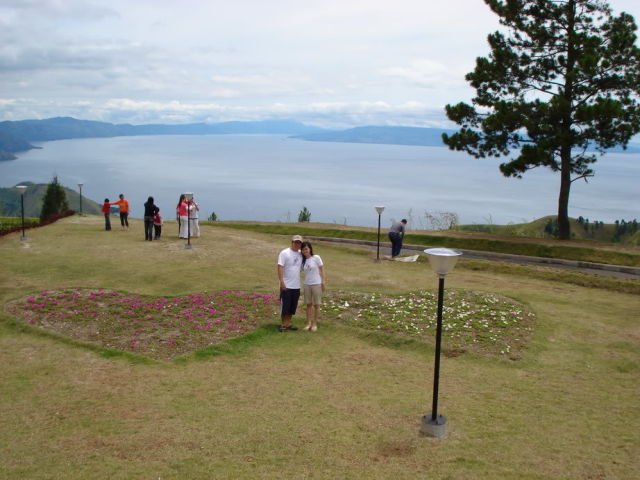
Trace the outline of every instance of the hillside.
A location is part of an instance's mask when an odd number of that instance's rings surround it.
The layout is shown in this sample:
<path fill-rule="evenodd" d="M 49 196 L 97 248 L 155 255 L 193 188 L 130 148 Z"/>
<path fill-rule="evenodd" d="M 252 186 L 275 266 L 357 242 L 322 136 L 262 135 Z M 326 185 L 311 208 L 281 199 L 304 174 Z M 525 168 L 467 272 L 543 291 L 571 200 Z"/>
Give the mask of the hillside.
<path fill-rule="evenodd" d="M 28 187 L 24 195 L 25 217 L 39 217 L 42 207 L 42 201 L 47 188 L 47 184 L 35 184 L 32 182 L 22 182 L 18 183 Z M 0 188 L 0 216 L 12 216 L 17 217 L 21 215 L 21 200 L 19 192 L 13 187 L 7 188 Z M 83 195 L 82 202 L 82 212 L 88 214 L 101 214 L 101 205 Z M 67 187 L 63 186 L 65 191 L 68 204 L 71 210 L 79 211 L 79 204 L 80 202 L 79 193 Z"/>
<path fill-rule="evenodd" d="M 638 246 L 640 242 L 640 232 L 637 219 L 620 219 L 608 224 L 593 219 L 591 220 L 580 217 L 576 219 L 570 219 L 572 240 L 590 242 L 610 242 L 616 244 Z M 555 238 L 557 234 L 557 222 L 554 216 L 546 216 L 528 223 L 503 225 L 486 224 L 482 225 L 460 225 L 455 228 L 462 232 L 485 233 L 498 236 L 536 239 Z"/>

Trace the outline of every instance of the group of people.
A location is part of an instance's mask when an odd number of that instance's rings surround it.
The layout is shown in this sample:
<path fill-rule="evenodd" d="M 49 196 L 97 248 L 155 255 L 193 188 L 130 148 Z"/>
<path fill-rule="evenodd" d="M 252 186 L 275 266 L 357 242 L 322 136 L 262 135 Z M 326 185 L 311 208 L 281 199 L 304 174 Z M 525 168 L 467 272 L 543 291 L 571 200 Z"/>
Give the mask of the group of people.
<path fill-rule="evenodd" d="M 277 261 L 277 272 L 279 280 L 281 311 L 281 319 L 280 332 L 293 331 L 298 329 L 291 321 L 296 312 L 301 292 L 301 273 L 304 272 L 304 302 L 306 306 L 306 325 L 303 330 L 317 332 L 323 293 L 326 287 L 326 277 L 324 265 L 321 257 L 314 254 L 312 244 L 299 235 L 294 235 L 291 240 L 291 246 L 281 251 Z M 187 199 L 186 195 L 181 194 L 176 209 L 176 214 L 180 238 L 200 237 L 199 218 L 199 206 L 193 197 Z M 144 205 L 144 219 L 145 241 L 159 240 L 162 232 L 162 219 L 159 208 L 155 204 L 153 196 L 149 196 Z M 122 230 L 129 230 L 128 216 L 130 209 L 129 201 L 120 193 L 118 201 L 112 202 L 105 198 L 102 209 L 105 219 L 105 230 L 111 230 L 110 214 L 112 205 L 118 205 Z M 392 258 L 400 254 L 407 220 L 403 219 L 399 222 L 394 222 L 388 233 L 392 246 Z"/>
<path fill-rule="evenodd" d="M 187 195 L 181 194 L 176 209 L 176 217 L 178 224 L 178 230 L 179 238 L 183 239 L 200 236 L 199 218 L 199 205 L 193 197 L 187 199 Z M 144 228 L 146 241 L 158 240 L 161 238 L 163 222 L 159 207 L 155 204 L 153 196 L 149 196 L 147 200 L 144 204 Z M 105 230 L 111 231 L 111 222 L 110 218 L 112 206 L 118 206 L 122 230 L 129 230 L 129 224 L 128 219 L 130 208 L 129 202 L 124 196 L 124 194 L 120 194 L 118 201 L 110 202 L 109 198 L 105 198 L 101 209 L 105 219 Z"/>
<path fill-rule="evenodd" d="M 155 206 L 154 197 L 150 196 L 144 204 L 144 229 L 146 241 L 159 240 L 161 237 L 163 223 L 159 207 Z M 121 192 L 118 200 L 114 202 L 110 202 L 109 198 L 105 198 L 101 209 L 105 219 L 105 231 L 111 231 L 111 225 L 110 216 L 112 206 L 118 206 L 121 226 L 121 230 L 129 230 L 129 225 L 128 218 L 130 210 L 130 205 L 128 201 Z"/>
<path fill-rule="evenodd" d="M 194 238 L 200 237 L 199 216 L 199 206 L 194 197 L 187 199 L 186 194 L 181 194 L 176 209 L 176 217 L 178 224 L 178 234 L 181 239 Z M 155 205 L 153 196 L 149 196 L 144 205 L 144 222 L 145 240 L 159 240 L 161 236 L 163 223 L 159 208 Z M 129 230 L 128 216 L 130 207 L 128 200 L 120 193 L 119 200 L 112 202 L 105 198 L 102 209 L 105 219 L 105 230 L 111 230 L 111 223 L 110 218 L 111 206 L 115 205 L 119 207 L 120 223 L 123 230 Z M 391 258 L 397 257 L 401 251 L 407 220 L 403 219 L 393 223 L 388 233 L 391 244 Z M 310 243 L 307 247 L 312 251 Z"/>
<path fill-rule="evenodd" d="M 277 272 L 279 281 L 280 297 L 280 308 L 281 324 L 278 328 L 280 332 L 299 330 L 291 321 L 296 312 L 301 292 L 301 273 L 304 272 L 304 303 L 306 307 L 306 322 L 305 331 L 317 332 L 322 297 L 326 287 L 326 277 L 324 265 L 322 258 L 314 253 L 311 243 L 299 235 L 294 235 L 291 240 L 291 246 L 282 250 L 279 254 L 277 262 Z M 393 223 L 388 233 L 391 244 L 391 258 L 399 256 L 402 248 L 407 220 L 403 219 Z"/>
<path fill-rule="evenodd" d="M 200 237 L 199 216 L 199 206 L 194 197 L 187 199 L 186 194 L 181 194 L 176 209 L 176 217 L 178 225 L 179 238 L 186 239 L 189 237 Z"/>
<path fill-rule="evenodd" d="M 303 330 L 313 332 L 317 331 L 323 292 L 326 287 L 326 277 L 324 265 L 320 256 L 313 253 L 313 247 L 309 241 L 305 241 L 301 235 L 294 235 L 291 240 L 291 246 L 281 251 L 277 261 L 277 272 L 279 281 L 281 312 L 281 324 L 279 328 L 279 332 L 294 331 L 298 328 L 292 324 L 292 317 L 296 313 L 301 291 L 301 272 L 304 272 L 304 302 L 306 306 L 306 316 L 307 324 Z"/>

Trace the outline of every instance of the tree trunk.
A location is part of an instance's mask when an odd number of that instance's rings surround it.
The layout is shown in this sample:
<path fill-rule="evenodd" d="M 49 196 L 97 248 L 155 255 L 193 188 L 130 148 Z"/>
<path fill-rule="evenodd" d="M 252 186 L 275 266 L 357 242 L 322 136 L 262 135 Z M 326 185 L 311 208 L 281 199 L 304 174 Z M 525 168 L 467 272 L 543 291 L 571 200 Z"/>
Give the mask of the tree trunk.
<path fill-rule="evenodd" d="M 571 174 L 570 170 L 571 160 L 571 153 L 570 148 L 563 147 L 561 154 L 561 166 L 560 177 L 561 175 L 560 191 L 558 201 L 558 213 L 557 217 L 559 236 L 559 240 L 570 240 L 570 225 L 568 212 L 568 208 L 571 184 Z"/>
<path fill-rule="evenodd" d="M 560 170 L 561 180 L 558 204 L 558 214 L 557 219 L 559 236 L 559 240 L 570 240 L 570 226 L 568 212 L 568 206 L 571 186 L 572 148 L 572 131 L 571 133 L 575 74 L 575 67 L 577 54 L 574 45 L 576 6 L 575 0 L 569 0 L 566 6 L 567 10 L 567 62 L 562 106 L 564 110 L 560 127 L 562 140 L 560 152 L 560 158 L 561 166 Z"/>

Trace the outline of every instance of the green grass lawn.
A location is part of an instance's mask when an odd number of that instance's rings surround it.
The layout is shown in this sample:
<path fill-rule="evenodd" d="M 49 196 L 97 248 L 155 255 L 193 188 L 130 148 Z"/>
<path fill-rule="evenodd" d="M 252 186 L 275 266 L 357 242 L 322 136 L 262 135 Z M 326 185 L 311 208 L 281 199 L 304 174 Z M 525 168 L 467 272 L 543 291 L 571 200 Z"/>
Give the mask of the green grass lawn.
<path fill-rule="evenodd" d="M 438 280 L 426 263 L 374 262 L 375 252 L 320 243 L 313 247 L 326 263 L 328 281 L 326 310 L 318 332 L 276 333 L 278 319 L 273 310 L 261 311 L 250 334 L 208 347 L 200 343 L 207 333 L 198 333 L 192 351 L 168 359 L 131 348 L 105 345 L 88 320 L 88 310 L 73 317 L 58 317 L 58 330 L 24 320 L 12 307 L 45 291 L 114 291 L 149 306 L 162 299 L 189 297 L 205 292 L 232 291 L 273 295 L 278 287 L 275 264 L 278 252 L 288 245 L 291 225 L 283 225 L 281 234 L 206 225 L 190 251 L 177 239 L 175 224 L 166 223 L 164 240 L 145 243 L 141 222 L 133 220 L 130 232 L 103 232 L 101 216 L 71 217 L 29 232 L 29 242 L 20 243 L 19 232 L 0 238 L 0 454 L 0 478 L 124 478 L 366 478 L 535 479 L 634 478 L 640 470 L 640 338 L 638 281 L 626 281 L 628 294 L 609 281 L 575 273 L 499 265 L 462 259 L 446 281 L 452 304 L 494 297 L 532 314 L 515 356 L 501 353 L 489 335 L 481 336 L 481 347 L 470 347 L 452 333 L 463 331 L 463 325 L 444 335 L 439 402 L 440 412 L 449 418 L 448 436 L 441 440 L 419 437 L 420 417 L 430 412 L 433 365 L 433 343 L 430 313 L 408 305 L 433 294 Z M 124 310 L 110 310 L 111 316 L 95 311 L 97 318 L 120 318 L 121 335 L 133 335 Z M 147 339 L 161 346 L 164 333 L 158 330 Z M 403 332 L 403 318 L 417 327 Z M 167 322 L 184 312 L 161 316 Z M 445 311 L 445 324 L 457 314 Z M 300 311 L 294 323 L 304 325 Z M 386 328 L 376 329 L 379 318 Z"/>

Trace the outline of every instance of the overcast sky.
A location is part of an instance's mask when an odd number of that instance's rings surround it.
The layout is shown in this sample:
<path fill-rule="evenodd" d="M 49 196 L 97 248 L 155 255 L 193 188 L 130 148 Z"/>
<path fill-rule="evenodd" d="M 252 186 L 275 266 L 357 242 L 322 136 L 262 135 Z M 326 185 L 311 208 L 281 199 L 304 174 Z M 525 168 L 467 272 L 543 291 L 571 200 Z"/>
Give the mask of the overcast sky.
<path fill-rule="evenodd" d="M 320 2 L 287 0 L 0 0 L 0 120 L 21 120 L 65 116 L 118 123 L 179 123 L 288 118 L 323 126 L 384 125 L 446 126 L 443 105 L 470 99 L 473 93 L 463 76 L 474 68 L 475 57 L 487 55 L 486 35 L 497 28 L 497 18 L 481 0 L 324 0 Z M 640 19 L 640 0 L 611 0 L 610 4 L 616 14 L 623 10 Z"/>

